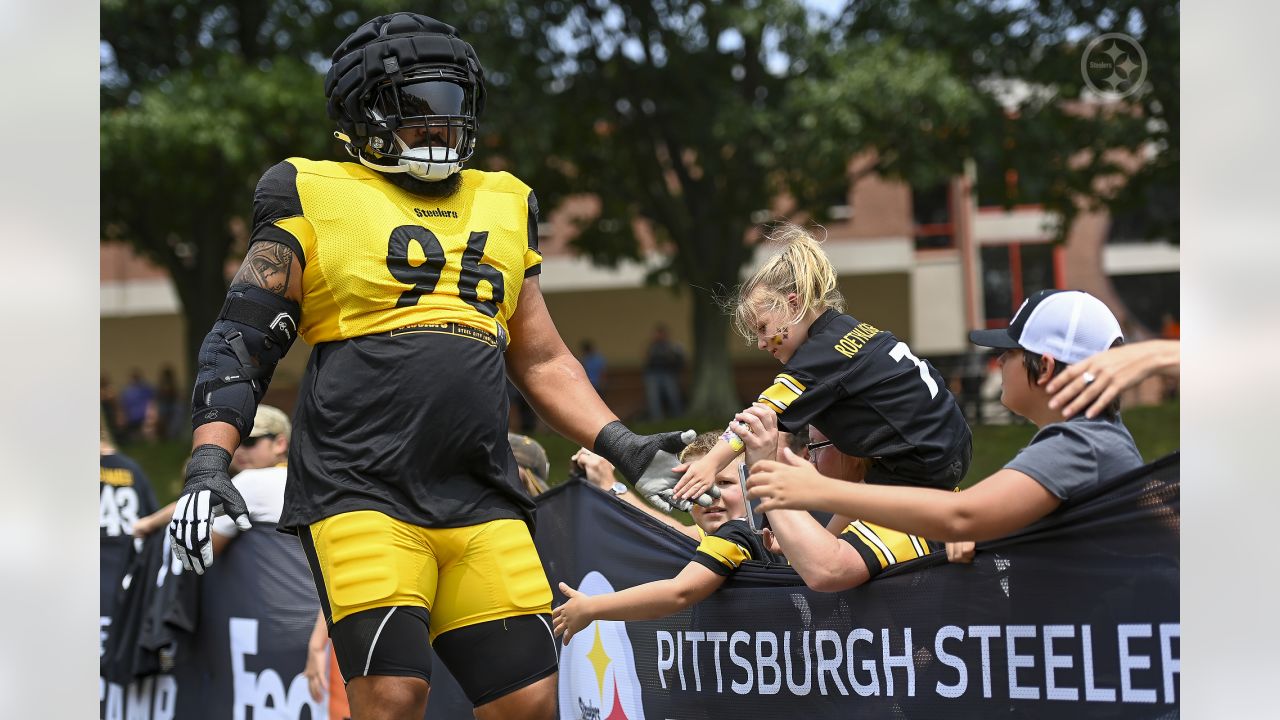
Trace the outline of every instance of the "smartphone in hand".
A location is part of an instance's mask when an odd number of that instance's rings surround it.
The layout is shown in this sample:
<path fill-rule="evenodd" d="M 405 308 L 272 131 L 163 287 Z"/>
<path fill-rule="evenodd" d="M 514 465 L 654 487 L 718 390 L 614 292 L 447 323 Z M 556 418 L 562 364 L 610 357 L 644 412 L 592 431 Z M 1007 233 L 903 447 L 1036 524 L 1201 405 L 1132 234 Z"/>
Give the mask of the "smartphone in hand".
<path fill-rule="evenodd" d="M 753 533 L 760 535 L 768 525 L 767 517 L 763 514 L 758 512 L 757 507 L 761 501 L 749 499 L 747 493 L 747 482 L 749 475 L 749 466 L 744 463 L 738 466 L 739 481 L 746 509 L 746 519 Z"/>

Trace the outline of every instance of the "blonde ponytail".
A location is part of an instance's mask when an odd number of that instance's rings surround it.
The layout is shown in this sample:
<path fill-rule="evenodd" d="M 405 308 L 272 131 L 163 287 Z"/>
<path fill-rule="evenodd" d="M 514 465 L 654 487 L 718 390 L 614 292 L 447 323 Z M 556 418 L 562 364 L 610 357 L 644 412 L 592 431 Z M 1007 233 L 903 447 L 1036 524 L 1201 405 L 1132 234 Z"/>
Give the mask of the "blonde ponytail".
<path fill-rule="evenodd" d="M 814 310 L 834 309 L 842 313 L 844 309 L 844 299 L 837 287 L 837 274 L 821 247 L 821 243 L 807 229 L 788 223 L 777 227 L 768 237 L 767 242 L 771 245 L 781 247 L 781 251 L 773 256 L 750 278 L 739 287 L 734 303 L 733 317 L 735 330 L 749 342 L 756 341 L 759 319 L 762 315 L 773 311 L 790 312 L 787 298 L 790 293 L 797 294 L 799 307 L 789 320 L 789 324 L 797 322 Z"/>

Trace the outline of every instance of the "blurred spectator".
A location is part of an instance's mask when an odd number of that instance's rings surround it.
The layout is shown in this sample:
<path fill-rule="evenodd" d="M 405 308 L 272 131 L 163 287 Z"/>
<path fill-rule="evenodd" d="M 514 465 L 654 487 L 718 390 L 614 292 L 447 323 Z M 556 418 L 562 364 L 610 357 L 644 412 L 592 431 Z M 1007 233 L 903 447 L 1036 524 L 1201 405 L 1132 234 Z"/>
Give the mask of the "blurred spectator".
<path fill-rule="evenodd" d="M 111 438 L 120 437 L 122 413 L 118 396 L 109 375 L 103 374 L 100 380 L 100 409 L 104 432 Z"/>
<path fill-rule="evenodd" d="M 647 405 L 650 418 L 654 420 L 678 416 L 682 413 L 682 402 L 680 386 L 680 377 L 685 361 L 683 349 L 670 339 L 667 327 L 663 324 L 658 324 L 654 330 L 652 338 L 647 350 L 644 368 L 644 379 Z"/>
<path fill-rule="evenodd" d="M 235 474 L 232 481 L 244 497 L 249 509 L 250 520 L 255 523 L 262 519 L 277 523 L 283 501 L 286 467 L 291 425 L 287 415 L 276 407 L 263 404 L 258 407 L 250 435 L 239 446 L 234 454 L 230 469 Z M 176 503 L 172 503 L 138 520 L 134 527 L 134 536 L 143 537 L 170 524 Z M 220 552 L 239 532 L 234 522 L 225 516 L 218 516 L 214 521 L 212 541 L 215 553 Z"/>
<path fill-rule="evenodd" d="M 536 431 L 538 418 L 534 409 L 514 383 L 508 377 L 507 382 L 507 393 L 510 407 L 516 412 L 516 429 L 522 434 L 528 435 Z"/>
<path fill-rule="evenodd" d="M 269 533 L 272 540 L 277 538 L 275 531 L 283 506 L 289 444 L 292 428 L 288 416 L 278 408 L 264 404 L 258 406 L 251 432 L 234 453 L 231 467 L 235 473 L 232 482 L 245 500 L 254 527 L 244 533 Z M 275 642 L 296 643 L 299 652 L 306 652 L 305 676 L 312 699 L 322 703 L 327 695 L 331 717 L 349 717 L 346 695 L 329 648 L 327 624 L 321 611 L 312 627 L 309 619 L 317 614 L 314 605 L 301 610 L 294 606 L 292 593 L 283 592 L 273 595 L 279 603 L 270 609 L 272 617 L 280 618 L 282 613 L 305 612 L 306 621 L 289 621 L 294 626 L 305 624 L 314 630 L 304 635 L 295 633 L 287 638 L 275 638 Z M 282 543 L 259 544 L 256 551 L 263 554 L 262 572 L 272 574 L 272 581 L 288 583 L 291 578 L 311 576 L 300 546 L 294 541 Z M 228 516 L 222 515 L 213 519 L 212 544 L 215 555 L 223 555 L 242 532 Z M 173 517 L 174 502 L 138 521 L 134 529 L 135 535 L 142 537 L 167 525 Z M 215 637 L 224 629 L 201 627 L 199 643 L 222 642 Z M 218 585 L 206 585 L 202 592 L 217 592 Z M 223 564 L 215 571 L 226 572 L 230 566 Z M 273 586 L 271 582 L 264 582 L 263 586 Z"/>
<path fill-rule="evenodd" d="M 155 397 L 156 409 L 156 436 L 162 440 L 172 439 L 178 435 L 179 422 L 186 419 L 180 411 L 180 398 L 175 371 L 171 365 L 166 365 L 161 369 Z"/>
<path fill-rule="evenodd" d="M 282 512 L 291 426 L 288 416 L 278 408 L 263 404 L 258 406 L 250 435 L 236 448 L 231 465 L 241 470 L 231 480 L 246 501 L 251 522 L 277 523 Z M 241 533 L 230 516 L 220 515 L 213 520 L 213 546 L 216 554 Z"/>
<path fill-rule="evenodd" d="M 701 540 L 701 534 L 696 527 L 685 525 L 674 518 L 652 507 L 639 498 L 637 493 L 629 492 L 627 485 L 619 481 L 613 465 L 606 459 L 585 448 L 581 448 L 570 458 L 574 466 L 571 475 L 578 474 L 590 484 L 633 506 L 678 531 L 696 540 Z"/>
<path fill-rule="evenodd" d="M 961 385 L 960 399 L 963 410 L 971 424 L 984 424 L 984 414 L 982 388 L 986 375 L 988 353 L 971 349 L 966 355 L 961 366 L 960 387 Z"/>
<path fill-rule="evenodd" d="M 987 354 L 985 374 L 979 391 L 983 417 L 985 424 L 991 425 L 1000 424 L 1009 424 L 1015 421 L 1015 416 L 1001 403 L 1002 387 L 1002 370 L 997 356 L 993 354 Z"/>
<path fill-rule="evenodd" d="M 149 481 L 142 469 L 130 458 L 118 452 L 113 443 L 104 413 L 100 418 L 100 623 L 103 639 L 111 624 L 117 590 L 133 556 L 140 550 L 141 543 L 134 540 L 135 525 L 141 516 L 155 512 L 157 502 Z"/>
<path fill-rule="evenodd" d="M 144 378 L 140 369 L 135 368 L 131 372 L 130 380 L 121 393 L 120 399 L 124 420 L 121 441 L 126 443 L 137 441 L 142 435 L 147 418 L 148 411 L 155 399 L 155 390 Z"/>
<path fill-rule="evenodd" d="M 604 393 L 606 362 L 604 357 L 595 347 L 591 340 L 583 340 L 581 344 L 581 354 L 579 359 L 590 382 L 597 392 L 603 397 Z"/>
<path fill-rule="evenodd" d="M 508 433 L 508 440 L 517 463 L 522 484 L 531 497 L 535 497 L 548 489 L 548 478 L 550 466 L 549 460 L 544 449 L 538 442 L 524 435 Z"/>

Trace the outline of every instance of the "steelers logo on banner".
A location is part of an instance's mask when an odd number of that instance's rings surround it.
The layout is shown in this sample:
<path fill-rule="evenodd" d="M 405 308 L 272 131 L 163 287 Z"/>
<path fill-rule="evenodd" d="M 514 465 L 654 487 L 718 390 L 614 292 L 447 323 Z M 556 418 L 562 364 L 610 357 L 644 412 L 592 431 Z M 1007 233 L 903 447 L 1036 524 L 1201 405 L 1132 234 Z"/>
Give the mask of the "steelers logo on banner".
<path fill-rule="evenodd" d="M 559 703 L 561 720 L 645 720 L 641 699 L 641 685 L 638 678 L 633 650 L 623 621 L 596 621 L 573 636 L 569 645 L 562 650 L 559 675 Z M 601 573 L 592 570 L 584 578 L 577 589 L 584 594 L 595 595 L 614 592 L 612 585 Z"/>

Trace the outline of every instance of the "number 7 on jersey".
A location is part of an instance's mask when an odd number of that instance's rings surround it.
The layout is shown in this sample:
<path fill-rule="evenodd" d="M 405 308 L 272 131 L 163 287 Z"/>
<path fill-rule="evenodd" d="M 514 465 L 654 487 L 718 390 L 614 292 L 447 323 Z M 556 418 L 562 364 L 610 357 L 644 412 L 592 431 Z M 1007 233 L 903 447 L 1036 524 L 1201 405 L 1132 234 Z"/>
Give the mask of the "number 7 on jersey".
<path fill-rule="evenodd" d="M 936 381 L 931 376 L 927 364 L 912 354 L 906 343 L 900 341 L 890 350 L 889 354 L 895 361 L 900 362 L 904 359 L 910 359 L 917 367 L 921 378 L 928 388 L 931 398 L 936 398 L 939 391 Z"/>

